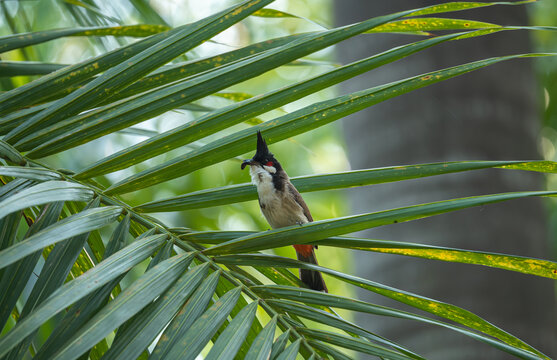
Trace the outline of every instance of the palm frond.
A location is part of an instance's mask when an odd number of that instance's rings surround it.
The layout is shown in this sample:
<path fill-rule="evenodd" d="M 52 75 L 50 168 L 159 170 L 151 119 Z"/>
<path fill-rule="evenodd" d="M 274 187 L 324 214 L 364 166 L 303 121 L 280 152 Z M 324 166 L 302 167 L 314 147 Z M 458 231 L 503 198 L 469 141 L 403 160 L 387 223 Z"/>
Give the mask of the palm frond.
<path fill-rule="evenodd" d="M 198 21 L 174 28 L 147 24 L 112 26 L 116 19 L 90 4 L 65 5 L 77 20 L 90 19 L 91 26 L 18 33 L 0 38 L 0 52 L 19 51 L 56 39 L 70 37 L 134 36 L 142 38 L 107 51 L 78 63 L 65 65 L 31 61 L 0 64 L 2 76 L 43 75 L 0 94 L 0 158 L 0 285 L 0 325 L 5 329 L 0 340 L 0 357 L 21 358 L 30 350 L 37 359 L 104 358 L 108 359 L 167 358 L 249 359 L 350 358 L 342 349 L 395 359 L 423 359 L 395 339 L 386 339 L 338 315 L 334 309 L 406 319 L 448 329 L 523 359 L 548 359 L 541 351 L 466 309 L 335 270 L 258 252 L 287 245 L 304 243 L 488 266 L 556 280 L 557 263 L 543 259 L 394 241 L 339 237 L 358 230 L 435 216 L 470 207 L 530 197 L 556 196 L 557 192 L 533 191 L 473 196 L 321 221 L 263 232 L 203 231 L 199 228 L 175 228 L 146 213 L 169 212 L 239 203 L 256 198 L 254 186 L 239 184 L 204 189 L 156 201 L 134 200 L 120 194 L 153 190 L 154 186 L 252 151 L 255 131 L 261 130 L 269 144 L 305 133 L 385 100 L 501 62 L 556 54 L 518 54 L 488 58 L 426 73 L 313 103 L 276 117 L 266 114 L 358 75 L 449 41 L 478 38 L 500 31 L 522 30 L 553 31 L 550 27 L 511 27 L 471 20 L 420 16 L 492 6 L 520 5 L 527 2 L 454 2 L 384 15 L 346 26 L 278 37 L 214 55 L 177 62 L 171 61 L 252 16 L 306 21 L 289 13 L 265 8 L 273 0 L 247 0 Z M 392 32 L 424 35 L 439 30 L 451 30 L 449 34 L 409 43 L 305 79 L 259 95 L 232 87 L 290 64 L 305 61 L 304 57 L 363 33 Z M 293 182 L 301 192 L 347 188 L 490 168 L 555 173 L 557 162 L 522 161 L 466 161 L 366 169 L 293 178 Z M 417 309 L 415 313 L 306 289 L 289 268 L 318 270 L 348 285 L 363 288 Z M 92 161 L 79 146 L 124 130 L 150 138 Z M 164 130 L 144 130 L 131 127 L 176 109 L 203 113 L 187 123 Z M 133 0 L 130 7 L 146 12 L 143 17 L 162 25 L 165 21 L 143 1 Z M 56 155 L 61 162 L 66 157 L 81 159 L 79 171 L 62 170 L 49 156 Z M 35 342 L 35 336 L 46 322 L 53 321 L 45 343 Z M 215 95 L 230 101 L 224 106 L 193 102 Z M 176 150 L 204 138 L 185 154 Z M 452 322 L 421 315 L 421 310 Z M 35 269 L 41 270 L 37 282 L 31 281 Z"/>

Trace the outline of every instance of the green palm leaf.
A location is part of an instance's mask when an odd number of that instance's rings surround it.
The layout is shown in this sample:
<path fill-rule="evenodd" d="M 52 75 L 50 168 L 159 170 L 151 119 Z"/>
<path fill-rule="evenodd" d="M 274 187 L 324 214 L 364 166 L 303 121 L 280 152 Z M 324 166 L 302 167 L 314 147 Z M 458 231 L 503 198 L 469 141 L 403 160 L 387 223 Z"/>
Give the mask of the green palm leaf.
<path fill-rule="evenodd" d="M 547 191 L 540 191 L 536 192 L 521 192 L 479 196 L 443 201 L 388 210 L 336 219 L 317 221 L 301 225 L 290 226 L 249 235 L 214 246 L 206 250 L 205 254 L 226 254 L 261 250 L 296 244 L 302 244 L 322 238 L 350 233 L 380 226 L 414 220 L 475 206 L 533 196 L 556 196 L 557 192 Z"/>
<path fill-rule="evenodd" d="M 452 173 L 457 172 L 490 168 L 494 167 L 498 168 L 526 170 L 553 173 L 557 171 L 557 163 L 548 161 L 521 162 L 517 161 L 466 161 L 464 162 L 449 162 L 429 164 L 423 164 L 351 171 L 333 174 L 303 176 L 291 178 L 292 182 L 300 192 L 315 191 L 346 188 L 391 182 Z M 257 199 L 256 187 L 251 184 L 239 184 L 190 193 L 167 199 L 159 200 L 137 206 L 133 209 L 139 212 L 156 212 L 175 211 L 222 205 Z"/>

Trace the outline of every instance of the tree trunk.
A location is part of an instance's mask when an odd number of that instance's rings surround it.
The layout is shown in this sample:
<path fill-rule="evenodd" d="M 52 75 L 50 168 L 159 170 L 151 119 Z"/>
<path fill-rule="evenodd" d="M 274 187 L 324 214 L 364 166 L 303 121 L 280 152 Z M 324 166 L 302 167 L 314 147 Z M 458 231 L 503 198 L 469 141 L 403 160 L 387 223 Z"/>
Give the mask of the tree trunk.
<path fill-rule="evenodd" d="M 531 60 L 515 60 L 483 69 L 379 104 L 346 118 L 343 125 L 352 169 L 443 161 L 539 159 L 537 144 L 539 121 L 536 106 L 539 92 L 534 81 Z M 363 252 L 355 252 L 356 272 L 362 277 L 462 307 L 482 317 L 551 356 L 557 356 L 556 345 L 557 341 L 554 281 L 492 268 Z M 544 258 L 549 258 L 546 218 L 542 199 L 526 199 L 465 210 L 428 219 L 376 228 L 359 235 L 370 238 L 402 241 Z M 493 169 L 434 177 L 362 188 L 350 192 L 354 214 L 452 198 L 501 192 L 543 189 L 543 177 L 536 174 Z M 342 88 L 343 94 L 430 71 L 490 57 L 529 51 L 528 32 L 504 32 L 484 37 L 450 42 L 371 72 L 345 84 Z M 509 355 L 462 335 L 437 327 L 391 318 L 369 317 L 361 320 L 365 327 L 433 359 L 507 359 Z M 336 0 L 335 5 L 336 25 L 344 25 L 376 16 L 431 4 L 427 1 L 382 1 Z M 343 64 L 417 39 L 409 35 L 361 35 L 338 46 L 337 54 Z M 446 15 L 506 24 L 527 25 L 525 7 L 495 7 Z M 361 293 L 361 297 L 371 302 L 408 309 L 377 295 Z"/>

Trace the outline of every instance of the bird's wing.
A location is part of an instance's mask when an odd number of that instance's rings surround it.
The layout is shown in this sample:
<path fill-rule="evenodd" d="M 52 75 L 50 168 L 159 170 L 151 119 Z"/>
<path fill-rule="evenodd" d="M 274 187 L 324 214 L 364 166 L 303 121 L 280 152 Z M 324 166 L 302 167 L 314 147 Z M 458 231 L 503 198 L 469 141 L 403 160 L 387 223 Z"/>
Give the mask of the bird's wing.
<path fill-rule="evenodd" d="M 308 222 L 313 222 L 313 219 L 309 209 L 307 205 L 298 191 L 294 186 L 293 184 L 289 183 L 288 186 L 288 190 L 293 196 L 296 202 L 302 207 L 304 215 L 305 215 L 308 220 Z"/>

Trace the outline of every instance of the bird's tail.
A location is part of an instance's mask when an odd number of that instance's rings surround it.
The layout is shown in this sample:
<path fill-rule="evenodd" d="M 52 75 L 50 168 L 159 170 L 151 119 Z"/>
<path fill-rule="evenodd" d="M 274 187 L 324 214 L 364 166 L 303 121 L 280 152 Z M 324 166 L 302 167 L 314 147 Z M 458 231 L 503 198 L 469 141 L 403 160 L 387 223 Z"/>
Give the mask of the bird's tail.
<path fill-rule="evenodd" d="M 302 282 L 306 284 L 309 288 L 318 291 L 329 292 L 326 286 L 323 278 L 320 272 L 311 270 L 300 269 L 300 278 Z M 294 245 L 296 252 L 298 260 L 306 262 L 312 264 L 318 265 L 313 245 Z"/>

